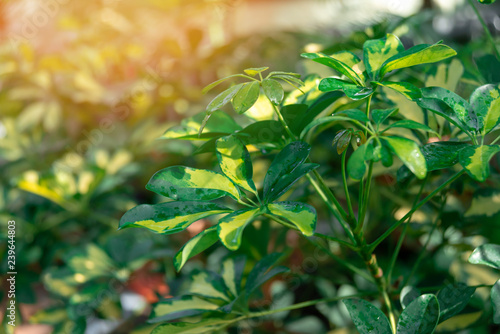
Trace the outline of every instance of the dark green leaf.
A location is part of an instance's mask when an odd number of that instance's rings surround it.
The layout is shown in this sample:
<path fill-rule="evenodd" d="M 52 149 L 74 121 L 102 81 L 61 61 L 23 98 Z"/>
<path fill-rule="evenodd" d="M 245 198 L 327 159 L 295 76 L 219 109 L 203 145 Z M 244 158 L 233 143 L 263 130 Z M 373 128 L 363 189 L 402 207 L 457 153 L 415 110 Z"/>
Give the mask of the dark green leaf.
<path fill-rule="evenodd" d="M 270 188 L 266 198 L 266 193 L 264 193 L 264 202 L 267 203 L 271 202 L 277 199 L 287 191 L 294 184 L 302 177 L 319 166 L 318 164 L 308 163 L 303 163 L 292 170 L 288 173 L 281 176 L 274 185 Z M 266 183 L 263 184 L 266 185 Z"/>
<path fill-rule="evenodd" d="M 335 114 L 336 115 L 319 118 L 313 121 L 306 126 L 301 133 L 300 138 L 305 138 L 309 131 L 313 128 L 319 125 L 333 123 L 340 121 L 348 121 L 353 122 L 355 125 L 357 121 L 349 117 L 343 116 L 338 116 Z"/>
<path fill-rule="evenodd" d="M 495 0 L 478 0 L 479 3 L 484 4 L 492 4 L 497 1 Z"/>
<path fill-rule="evenodd" d="M 406 98 L 412 101 L 414 101 L 422 97 L 421 91 L 415 86 L 407 82 L 397 82 L 385 81 L 381 82 L 373 81 L 371 83 L 379 86 L 386 87 L 395 91 L 401 94 Z"/>
<path fill-rule="evenodd" d="M 294 179 L 290 179 L 289 175 L 302 165 L 307 158 L 311 148 L 306 142 L 297 141 L 289 144 L 277 155 L 271 164 L 265 176 L 263 189 L 264 195 L 264 202 L 266 203 L 271 202 L 275 197 L 283 193 L 283 189 L 288 189 L 285 181 L 291 181 L 295 182 Z"/>
<path fill-rule="evenodd" d="M 366 115 L 363 111 L 356 109 L 349 109 L 347 110 L 343 110 L 334 114 L 334 115 L 339 116 L 344 116 L 360 121 L 365 123 L 369 121 L 368 117 Z"/>
<path fill-rule="evenodd" d="M 231 212 L 228 208 L 212 202 L 190 201 L 177 201 L 173 202 L 169 202 L 152 205 L 140 205 L 126 212 L 120 220 L 120 229 L 128 227 L 144 227 L 156 232 L 164 234 L 170 234 L 180 232 L 194 222 L 206 217 L 213 215 Z"/>
<path fill-rule="evenodd" d="M 397 334 L 428 334 L 433 332 L 438 322 L 440 310 L 438 301 L 435 295 L 427 294 L 419 297 L 409 304 L 404 310 L 400 316 L 397 326 Z"/>
<path fill-rule="evenodd" d="M 493 322 L 496 324 L 500 324 L 500 280 L 498 280 L 493 286 L 491 292 L 491 300 L 493 307 Z"/>
<path fill-rule="evenodd" d="M 359 147 L 353 153 L 350 157 L 347 164 L 347 171 L 350 177 L 355 180 L 361 180 L 365 173 L 366 170 L 365 155 L 368 144 L 364 144 Z"/>
<path fill-rule="evenodd" d="M 427 109 L 443 117 L 460 128 L 466 133 L 470 135 L 470 132 L 474 132 L 478 129 L 477 118 L 468 102 L 456 94 L 446 89 L 439 87 L 428 87 L 421 90 L 423 97 L 416 101 L 419 106 L 425 109 Z"/>
<path fill-rule="evenodd" d="M 448 319 L 461 312 L 466 306 L 477 288 L 467 286 L 467 285 L 459 283 L 457 284 L 449 284 L 447 285 L 437 293 L 437 297 L 439 304 L 440 308 L 440 312 L 439 321 L 440 323 Z"/>
<path fill-rule="evenodd" d="M 490 168 L 489 163 L 493 156 L 500 151 L 500 145 L 484 145 L 482 146 L 472 145 L 464 148 L 459 152 L 459 160 L 460 164 L 464 167 L 469 175 L 474 179 L 479 182 L 483 182 L 489 177 L 490 173 Z"/>
<path fill-rule="evenodd" d="M 246 294 L 247 298 L 252 294 L 254 290 L 267 281 L 276 275 L 283 272 L 288 271 L 288 269 L 282 266 L 274 267 L 281 258 L 283 254 L 279 253 L 273 253 L 266 256 L 259 261 L 255 265 L 249 274 L 247 278 L 245 286 Z"/>
<path fill-rule="evenodd" d="M 277 202 L 266 205 L 268 208 L 271 214 L 285 219 L 290 222 L 298 228 L 304 235 L 308 236 L 312 236 L 314 232 L 316 224 L 317 218 L 316 210 L 311 206 L 307 204 L 298 202 Z"/>
<path fill-rule="evenodd" d="M 387 34 L 385 38 L 370 40 L 366 41 L 363 45 L 363 57 L 366 70 L 368 74 L 371 78 L 376 80 L 378 77 L 378 73 L 381 67 L 387 59 L 401 52 L 405 51 L 404 47 L 398 37 L 392 34 Z"/>
<path fill-rule="evenodd" d="M 264 79 L 261 84 L 265 94 L 273 104 L 278 105 L 282 102 L 284 95 L 284 91 L 280 83 L 275 80 L 271 79 Z"/>
<path fill-rule="evenodd" d="M 227 303 L 232 299 L 232 297 L 225 284 L 222 278 L 218 275 L 213 272 L 209 271 L 201 271 L 198 269 L 194 269 L 191 275 L 191 283 L 188 289 L 188 294 L 198 296 L 203 298 L 216 299 L 223 301 Z"/>
<path fill-rule="evenodd" d="M 428 171 L 432 171 L 451 167 L 455 165 L 458 161 L 459 151 L 470 144 L 459 142 L 442 142 L 436 142 L 427 144 L 421 147 L 421 151 L 424 156 L 426 160 L 427 166 Z"/>
<path fill-rule="evenodd" d="M 398 112 L 398 108 L 393 108 L 389 109 L 378 109 L 372 110 L 372 117 L 377 127 L 381 124 L 389 117 L 394 115 Z"/>
<path fill-rule="evenodd" d="M 325 78 L 320 82 L 319 86 L 319 90 L 326 92 L 341 90 L 350 98 L 354 100 L 360 100 L 365 98 L 369 96 L 373 93 L 373 89 L 354 84 L 340 79 L 332 78 Z"/>
<path fill-rule="evenodd" d="M 357 73 L 350 67 L 344 63 L 334 58 L 321 53 L 303 53 L 301 56 L 327 66 L 333 69 L 349 78 L 352 82 L 358 85 L 363 86 L 363 81 Z"/>
<path fill-rule="evenodd" d="M 349 131 L 350 130 L 344 129 L 343 130 L 339 130 L 334 138 L 332 142 L 332 146 L 335 146 L 338 142 L 341 137 L 345 135 L 345 133 Z"/>
<path fill-rule="evenodd" d="M 253 179 L 253 170 L 249 152 L 240 140 L 235 136 L 232 135 L 224 137 L 217 140 L 216 145 L 216 152 L 222 172 L 237 185 L 244 189 L 253 193 L 256 193 L 256 188 Z"/>
<path fill-rule="evenodd" d="M 491 84 L 489 85 L 485 85 L 478 88 L 473 92 L 470 98 L 470 103 L 474 111 L 478 118 L 478 128 L 482 131 L 484 136 L 496 127 L 500 122 L 500 87 Z"/>
<path fill-rule="evenodd" d="M 177 271 L 180 271 L 186 262 L 191 258 L 197 255 L 208 248 L 214 244 L 218 241 L 217 227 L 213 226 L 201 232 L 189 240 L 176 254 L 174 258 L 174 265 Z"/>
<path fill-rule="evenodd" d="M 218 228 L 218 234 L 221 241 L 228 249 L 233 251 L 238 249 L 240 247 L 243 231 L 246 226 L 253 221 L 254 218 L 260 214 L 260 210 L 258 208 L 254 209 L 244 209 L 236 211 L 224 217 L 219 221 Z"/>
<path fill-rule="evenodd" d="M 411 140 L 405 138 L 399 137 L 383 137 L 383 140 L 387 142 L 387 143 L 390 148 L 412 172 L 417 178 L 422 179 L 427 175 L 427 170 L 426 161 L 419 147 L 416 143 Z"/>
<path fill-rule="evenodd" d="M 420 44 L 422 45 L 417 45 L 403 52 L 401 52 L 391 57 L 385 61 L 380 70 L 380 77 L 382 77 L 389 72 L 398 69 L 405 68 L 421 64 L 432 63 L 437 62 L 456 55 L 456 52 L 448 46 L 441 44 L 432 44 L 434 45 Z"/>
<path fill-rule="evenodd" d="M 146 189 L 175 200 L 186 201 L 198 201 L 211 200 L 228 195 L 236 199 L 240 197 L 239 191 L 233 183 L 225 176 L 208 170 L 198 169 L 180 166 L 173 166 L 161 170 L 154 174 L 146 186 Z"/>
<path fill-rule="evenodd" d="M 271 120 L 265 120 L 256 122 L 249 125 L 242 130 L 234 134 L 236 136 L 246 145 L 252 144 L 257 146 L 261 144 L 270 144 L 270 146 L 274 147 L 283 140 L 286 133 L 283 127 L 279 121 Z"/>
<path fill-rule="evenodd" d="M 214 333 L 223 328 L 232 322 L 231 320 L 213 319 L 204 319 L 199 322 L 195 323 L 182 322 L 172 323 L 168 323 L 160 325 L 153 330 L 150 334 L 210 334 Z"/>
<path fill-rule="evenodd" d="M 234 109 L 237 113 L 241 114 L 245 112 L 253 106 L 256 102 L 259 96 L 260 92 L 260 86 L 258 81 L 254 81 L 243 84 L 243 87 L 241 87 L 233 98 L 232 103 Z"/>
<path fill-rule="evenodd" d="M 370 303 L 364 300 L 351 298 L 343 300 L 343 302 L 347 308 L 352 319 L 357 329 L 361 334 L 392 333 L 392 330 L 389 321 L 382 311 Z"/>
<path fill-rule="evenodd" d="M 500 270 L 500 245 L 492 244 L 485 244 L 476 248 L 470 256 L 468 262 L 475 264 L 480 264 L 489 266 Z"/>

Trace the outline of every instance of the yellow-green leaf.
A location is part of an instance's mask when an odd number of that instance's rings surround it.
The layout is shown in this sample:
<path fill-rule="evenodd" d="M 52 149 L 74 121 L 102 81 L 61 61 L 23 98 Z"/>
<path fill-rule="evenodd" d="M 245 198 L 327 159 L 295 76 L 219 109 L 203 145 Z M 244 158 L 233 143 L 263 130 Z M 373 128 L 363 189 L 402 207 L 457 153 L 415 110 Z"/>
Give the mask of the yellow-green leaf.
<path fill-rule="evenodd" d="M 216 152 L 222 172 L 237 185 L 244 189 L 253 193 L 256 193 L 256 188 L 252 179 L 253 173 L 252 164 L 249 153 L 245 146 L 237 137 L 231 135 L 220 138 L 216 141 Z"/>
<path fill-rule="evenodd" d="M 218 228 L 218 232 L 219 238 L 226 247 L 230 250 L 236 250 L 240 247 L 242 235 L 244 228 L 260 213 L 260 209 L 243 209 L 235 212 L 231 214 L 226 216 L 219 221 Z"/>
<path fill-rule="evenodd" d="M 245 112 L 255 104 L 259 96 L 260 90 L 260 85 L 258 81 L 249 82 L 244 84 L 243 85 L 234 96 L 232 100 L 232 104 L 234 109 L 237 113 L 241 114 Z"/>
<path fill-rule="evenodd" d="M 146 189 L 175 200 L 186 201 L 196 201 L 211 200 L 228 195 L 236 199 L 240 197 L 239 191 L 229 178 L 221 174 L 212 171 L 181 166 L 173 166 L 161 170 L 154 174 L 146 186 Z"/>
<path fill-rule="evenodd" d="M 372 85 L 373 84 L 389 88 L 401 94 L 406 98 L 409 100 L 413 101 L 422 97 L 422 95 L 419 89 L 415 86 L 409 83 L 405 82 L 398 82 L 384 81 L 382 82 L 372 81 Z"/>
<path fill-rule="evenodd" d="M 427 174 L 427 170 L 426 161 L 419 147 L 416 143 L 411 140 L 401 137 L 383 137 L 383 138 L 391 149 L 412 172 L 414 174 L 420 179 L 424 179 Z"/>
<path fill-rule="evenodd" d="M 290 222 L 298 228 L 303 234 L 307 236 L 311 236 L 314 234 L 316 223 L 317 217 L 316 210 L 311 206 L 307 204 L 298 202 L 277 202 L 266 205 L 268 208 L 271 214 L 285 219 Z"/>
<path fill-rule="evenodd" d="M 301 56 L 327 66 L 346 76 L 354 83 L 361 86 L 364 86 L 364 82 L 362 78 L 349 66 L 341 61 L 340 61 L 335 58 L 322 53 L 303 53 Z"/>
<path fill-rule="evenodd" d="M 471 177 L 477 181 L 482 182 L 486 180 L 490 174 L 489 162 L 494 155 L 500 151 L 500 145 L 486 145 L 480 146 L 474 145 L 463 148 L 459 153 L 459 161 L 461 165 L 465 168 L 467 172 Z"/>
<path fill-rule="evenodd" d="M 405 68 L 421 64 L 432 63 L 437 62 L 456 55 L 456 52 L 451 48 L 445 45 L 436 43 L 432 45 L 424 44 L 417 45 L 403 52 L 398 53 L 385 61 L 380 70 L 380 77 L 382 77 L 389 72 L 398 69 Z"/>
<path fill-rule="evenodd" d="M 219 305 L 207 301 L 196 296 L 185 295 L 177 298 L 171 298 L 161 301 L 154 307 L 153 314 L 153 318 L 148 321 L 151 323 L 164 322 L 173 320 L 188 316 L 196 315 L 208 311 L 213 311 L 219 308 Z"/>
<path fill-rule="evenodd" d="M 214 244 L 218 241 L 217 229 L 216 225 L 201 232 L 189 240 L 176 254 L 174 258 L 174 265 L 177 271 L 180 271 L 183 266 L 189 259 L 205 250 Z"/>
<path fill-rule="evenodd" d="M 398 37 L 392 34 L 387 34 L 387 36 L 381 39 L 369 40 L 364 43 L 363 48 L 364 55 L 363 56 L 365 66 L 368 74 L 371 78 L 376 80 L 378 77 L 378 73 L 382 65 L 386 60 L 395 55 L 401 52 L 405 51 L 404 47 Z"/>
<path fill-rule="evenodd" d="M 278 105 L 281 103 L 284 97 L 284 91 L 280 83 L 277 81 L 273 79 L 264 79 L 261 84 L 265 94 L 273 104 Z"/>
<path fill-rule="evenodd" d="M 492 84 L 485 85 L 478 88 L 473 92 L 470 98 L 470 103 L 474 111 L 478 118 L 478 126 L 484 135 L 488 133 L 496 127 L 500 122 L 500 86 L 496 86 Z"/>
<path fill-rule="evenodd" d="M 152 205 L 140 205 L 126 212 L 120 220 L 120 228 L 135 227 L 144 227 L 149 229 L 158 233 L 169 234 L 180 232 L 194 222 L 206 217 L 213 215 L 231 212 L 231 210 L 216 203 L 195 201 L 177 201 L 173 202 L 169 202 Z"/>
<path fill-rule="evenodd" d="M 244 70 L 244 71 L 247 75 L 254 76 L 265 71 L 269 69 L 269 67 L 260 67 L 258 68 L 249 68 Z"/>

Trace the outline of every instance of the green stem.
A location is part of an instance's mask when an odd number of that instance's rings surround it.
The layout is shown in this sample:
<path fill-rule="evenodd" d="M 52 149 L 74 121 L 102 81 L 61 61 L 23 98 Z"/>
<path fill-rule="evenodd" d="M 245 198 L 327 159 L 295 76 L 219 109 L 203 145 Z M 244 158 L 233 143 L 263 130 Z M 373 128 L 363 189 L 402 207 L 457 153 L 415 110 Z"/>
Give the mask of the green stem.
<path fill-rule="evenodd" d="M 479 12 L 477 8 L 474 4 L 472 0 L 468 0 L 469 5 L 471 6 L 482 26 L 485 32 L 487 38 L 492 47 L 497 58 L 498 59 L 500 60 L 500 54 L 497 48 L 494 40 L 484 20 Z"/>
<path fill-rule="evenodd" d="M 388 284 L 391 285 L 391 278 L 394 267 L 405 237 L 408 227 L 409 223 L 405 224 L 402 232 L 399 239 L 394 252 L 386 275 Z M 420 198 L 427 182 L 429 177 L 428 178 L 428 174 L 422 183 L 422 184 L 416 197 L 415 198 L 412 206 L 415 206 Z M 408 220 L 409 222 L 411 219 L 411 215 Z"/>
<path fill-rule="evenodd" d="M 342 157 L 341 166 L 342 176 L 345 194 L 348 207 L 349 215 L 352 219 L 355 219 L 354 211 L 353 210 L 349 192 L 348 187 L 346 175 L 346 156 L 347 150 L 343 150 L 345 151 L 342 153 Z"/>
<path fill-rule="evenodd" d="M 365 218 L 367 209 L 369 202 L 369 197 L 371 185 L 373 170 L 373 161 L 370 161 L 369 167 L 368 174 L 365 184 L 362 188 L 363 188 L 362 195 L 362 204 L 360 210 L 357 224 L 354 233 L 362 233 Z"/>
<path fill-rule="evenodd" d="M 371 94 L 368 98 L 366 105 L 366 115 L 369 120 L 370 118 L 370 106 L 373 94 Z M 366 137 L 368 132 L 366 128 L 365 131 L 365 137 Z"/>
<path fill-rule="evenodd" d="M 444 188 L 459 178 L 465 171 L 463 168 L 462 170 L 453 175 L 453 176 L 440 186 L 431 193 L 410 210 L 406 215 L 393 225 L 377 239 L 368 246 L 371 252 L 396 229 L 403 223 L 417 210 L 435 196 L 439 192 Z"/>
<path fill-rule="evenodd" d="M 421 250 L 417 259 L 414 264 L 412 269 L 410 273 L 404 280 L 402 284 L 403 287 L 406 286 L 411 279 L 414 275 L 422 260 L 429 244 L 432 236 L 438 224 L 443 210 L 446 203 L 446 199 L 443 199 L 438 215 L 433 223 L 431 230 L 425 243 Z"/>
<path fill-rule="evenodd" d="M 346 241 L 342 240 L 338 238 L 333 237 L 319 233 L 316 232 L 315 234 L 314 232 L 314 236 L 325 239 L 327 240 L 336 242 L 347 247 L 348 247 L 354 251 L 359 252 L 360 249 L 354 245 Z"/>
<path fill-rule="evenodd" d="M 492 141 L 489 145 L 493 145 L 497 143 L 496 142 L 500 140 L 500 136 L 498 136 L 494 141 L 493 139 L 493 143 Z"/>
<path fill-rule="evenodd" d="M 268 101 L 272 104 L 274 110 L 277 115 L 279 120 L 285 129 L 285 130 L 291 139 L 295 141 L 297 140 L 297 138 L 290 129 L 287 124 L 284 118 L 279 110 L 276 106 L 277 105 L 273 104 L 271 100 Z"/>

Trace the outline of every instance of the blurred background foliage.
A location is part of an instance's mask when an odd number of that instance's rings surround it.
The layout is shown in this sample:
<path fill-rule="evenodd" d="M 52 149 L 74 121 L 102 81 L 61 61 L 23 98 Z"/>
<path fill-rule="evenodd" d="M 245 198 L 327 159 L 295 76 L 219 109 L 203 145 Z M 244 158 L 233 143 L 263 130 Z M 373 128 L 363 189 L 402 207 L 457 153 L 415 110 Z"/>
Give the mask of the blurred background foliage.
<path fill-rule="evenodd" d="M 440 85 L 466 97 L 478 85 L 500 81 L 500 63 L 485 40 L 481 26 L 465 1 L 368 1 L 132 0 L 93 0 L 83 1 L 49 0 L 7 0 L 0 2 L 0 230 L 1 270 L 7 272 L 6 235 L 8 220 L 16 220 L 18 333 L 148 333 L 153 326 L 145 322 L 158 298 L 176 295 L 195 269 L 205 268 L 216 271 L 227 250 L 215 246 L 188 263 L 180 274 L 176 274 L 171 259 L 184 242 L 210 224 L 203 220 L 188 228 L 188 235 L 160 236 L 140 228 L 117 232 L 119 216 L 137 204 L 163 201 L 143 188 L 154 171 L 177 164 L 213 169 L 214 157 L 204 154 L 194 155 L 200 144 L 159 138 L 167 129 L 204 110 L 213 95 L 203 96 L 200 89 L 211 82 L 249 67 L 268 66 L 272 69 L 328 76 L 328 69 L 300 60 L 300 52 L 351 50 L 358 53 L 366 39 L 382 38 L 388 31 L 400 36 L 406 47 L 443 39 L 460 53 L 451 61 L 408 71 L 400 78 L 424 86 Z M 462 253 L 485 241 L 500 243 L 500 162 L 497 154 L 491 179 L 481 186 L 464 178 L 446 199 L 441 226 L 435 230 L 428 228 L 439 207 L 423 209 L 415 214 L 394 277 L 410 275 L 411 266 L 427 236 L 432 235 L 426 249 L 433 254 L 422 262 L 423 269 L 415 274 L 414 280 L 430 287 L 441 281 L 469 280 L 486 284 L 493 274 L 468 268 Z M 306 260 L 314 250 L 292 233 L 272 233 L 248 227 L 241 252 L 248 255 L 250 267 L 273 247 L 289 253 L 286 265 L 292 269 L 292 280 L 278 279 L 264 286 L 264 293 L 283 304 L 370 289 L 358 276 L 353 283 L 335 264 L 319 257 L 312 269 Z M 256 333 L 323 333 L 328 328 L 336 328 L 330 333 L 348 333 L 349 318 L 342 305 L 334 303 L 285 314 L 254 324 Z M 412 179 L 395 178 L 379 170 L 373 198 L 384 198 L 385 206 L 373 203 L 370 215 L 375 233 L 387 218 L 402 216 L 419 189 Z M 322 163 L 321 173 L 327 176 L 331 187 L 339 186 L 338 168 L 339 158 L 329 146 L 337 128 L 316 139 L 311 160 Z M 469 333 L 488 333 L 488 327 L 480 324 L 488 315 L 482 311 L 486 298 L 477 295 L 460 327 L 475 324 Z M 423 115 L 417 106 L 386 91 L 386 98 L 409 118 Z M 495 37 L 500 29 L 499 4 L 480 9 Z M 269 114 L 265 105 L 258 105 L 245 116 L 235 116 L 240 124 L 246 125 Z M 387 263 L 397 239 L 396 234 L 378 256 L 382 265 Z M 256 179 L 264 173 L 272 155 L 254 161 Z M 306 97 L 289 87 L 288 103 L 309 103 Z M 317 229 L 325 229 L 328 214 L 316 205 L 321 218 Z M 305 185 L 299 185 L 292 196 L 307 197 L 310 192 Z M 340 96 L 328 110 L 334 110 L 348 101 Z M 436 172 L 429 183 L 429 189 L 444 177 Z M 426 277 L 427 268 L 441 276 Z M 3 325 L 0 332 L 13 332 L 11 327 Z M 6 300 L 5 285 L 0 300 Z M 315 76 L 308 81 L 314 86 Z"/>

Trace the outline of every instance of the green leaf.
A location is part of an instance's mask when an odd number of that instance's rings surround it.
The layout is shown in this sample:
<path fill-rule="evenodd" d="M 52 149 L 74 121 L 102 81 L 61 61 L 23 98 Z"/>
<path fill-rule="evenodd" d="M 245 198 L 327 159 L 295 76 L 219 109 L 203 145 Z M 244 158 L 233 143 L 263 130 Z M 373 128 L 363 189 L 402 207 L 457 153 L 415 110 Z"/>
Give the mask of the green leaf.
<path fill-rule="evenodd" d="M 174 258 L 174 265 L 177 271 L 179 272 L 187 261 L 191 258 L 197 255 L 208 248 L 214 244 L 218 241 L 217 227 L 213 226 L 201 232 L 189 240 L 176 254 Z"/>
<path fill-rule="evenodd" d="M 271 214 L 283 218 L 290 222 L 298 228 L 303 234 L 307 236 L 311 236 L 314 234 L 317 218 L 316 210 L 311 206 L 307 204 L 298 202 L 277 202 L 266 205 Z"/>
<path fill-rule="evenodd" d="M 328 92 L 332 91 L 341 90 L 350 98 L 354 100 L 360 100 L 365 98 L 369 96 L 373 93 L 373 89 L 354 84 L 340 79 L 334 78 L 326 78 L 320 81 L 319 90 L 324 92 Z"/>
<path fill-rule="evenodd" d="M 406 286 L 401 290 L 400 297 L 400 302 L 403 309 L 405 309 L 411 302 L 420 297 L 420 292 L 416 287 L 410 286 Z"/>
<path fill-rule="evenodd" d="M 348 121 L 352 122 L 356 124 L 356 120 L 350 117 L 342 116 L 338 116 L 335 114 L 336 115 L 323 117 L 316 119 L 307 125 L 303 130 L 300 135 L 300 138 L 305 138 L 309 131 L 313 128 L 319 125 L 332 123 L 340 121 Z"/>
<path fill-rule="evenodd" d="M 423 97 L 416 101 L 419 106 L 425 109 L 427 109 L 443 117 L 460 128 L 466 133 L 470 135 L 469 132 L 475 132 L 478 128 L 477 121 L 477 117 L 473 112 L 471 107 L 468 102 L 456 94 L 446 89 L 439 87 L 429 87 L 421 89 Z"/>
<path fill-rule="evenodd" d="M 361 334 L 384 333 L 392 333 L 392 330 L 389 321 L 382 311 L 367 301 L 360 299 L 351 298 L 343 300 L 343 301 L 357 329 Z"/>
<path fill-rule="evenodd" d="M 337 152 L 339 155 L 343 153 L 346 150 L 350 143 L 352 138 L 352 134 L 351 131 L 346 131 L 338 138 L 337 145 Z"/>
<path fill-rule="evenodd" d="M 398 108 L 391 108 L 389 109 L 378 109 L 372 110 L 372 118 L 378 128 L 387 118 L 394 115 L 398 112 Z"/>
<path fill-rule="evenodd" d="M 256 193 L 256 188 L 252 178 L 253 174 L 252 162 L 248 151 L 241 141 L 233 135 L 219 138 L 216 143 L 216 152 L 222 172 L 237 185 L 244 189 L 253 193 Z"/>
<path fill-rule="evenodd" d="M 221 93 L 214 98 L 208 105 L 206 109 L 207 115 L 207 116 L 212 114 L 211 113 L 219 109 L 231 101 L 233 98 L 239 91 L 239 90 L 247 84 L 239 84 L 232 86 Z"/>
<path fill-rule="evenodd" d="M 352 82 L 358 85 L 363 86 L 364 82 L 356 72 L 350 67 L 341 61 L 327 55 L 320 53 L 302 53 L 301 56 L 327 66 L 333 69 L 349 78 Z"/>
<path fill-rule="evenodd" d="M 365 113 L 365 112 L 362 111 L 357 109 L 350 109 L 346 110 L 343 110 L 334 114 L 336 116 L 346 116 L 346 117 L 360 121 L 364 123 L 369 122 L 369 120 Z"/>
<path fill-rule="evenodd" d="M 347 167 L 347 171 L 350 177 L 355 180 L 361 180 L 365 173 L 366 169 L 365 157 L 366 151 L 368 144 L 363 144 L 355 150 L 348 160 Z"/>
<path fill-rule="evenodd" d="M 485 244 L 476 248 L 470 256 L 468 261 L 473 264 L 480 264 L 489 266 L 500 270 L 500 245 L 492 244 Z"/>
<path fill-rule="evenodd" d="M 448 319 L 461 312 L 466 306 L 474 293 L 476 289 L 475 287 L 468 287 L 467 285 L 460 283 L 456 284 L 449 284 L 447 285 L 437 293 L 437 298 L 439 303 L 440 309 L 439 323 L 440 323 Z"/>
<path fill-rule="evenodd" d="M 242 209 L 234 212 L 224 217 L 219 221 L 218 228 L 218 232 L 219 238 L 222 242 L 228 249 L 233 251 L 238 249 L 240 247 L 243 231 L 246 226 L 253 221 L 254 218 L 260 214 L 260 209 Z"/>
<path fill-rule="evenodd" d="M 209 271 L 202 271 L 195 269 L 191 276 L 191 283 L 188 289 L 188 294 L 194 295 L 205 298 L 216 299 L 221 300 L 225 302 L 229 302 L 232 298 L 228 292 L 227 288 L 224 283 L 221 277 L 213 272 Z"/>
<path fill-rule="evenodd" d="M 268 203 L 276 199 L 287 190 L 301 177 L 313 169 L 317 167 L 317 165 L 304 163 L 308 156 L 311 148 L 306 142 L 296 141 L 288 145 L 275 157 L 268 170 L 265 177 L 263 189 L 264 199 L 263 198 L 264 203 Z"/>
<path fill-rule="evenodd" d="M 247 75 L 254 76 L 265 71 L 269 69 L 269 67 L 260 67 L 258 68 L 249 68 L 244 70 L 244 71 Z"/>
<path fill-rule="evenodd" d="M 482 131 L 484 136 L 496 127 L 500 122 L 500 91 L 499 87 L 492 84 L 489 85 L 485 85 L 478 88 L 473 92 L 470 98 L 470 103 L 474 111 L 478 118 L 478 128 Z"/>
<path fill-rule="evenodd" d="M 120 229 L 128 227 L 144 227 L 156 232 L 164 234 L 171 234 L 179 232 L 183 230 L 196 221 L 209 216 L 219 214 L 231 212 L 228 208 L 212 202 L 190 201 L 175 201 L 151 205 L 140 205 L 126 212 L 120 220 Z"/>
<path fill-rule="evenodd" d="M 491 300 L 493 307 L 493 322 L 496 324 L 500 324 L 500 280 L 498 280 L 493 286 L 491 292 Z"/>
<path fill-rule="evenodd" d="M 255 265 L 251 271 L 248 276 L 245 284 L 246 298 L 247 298 L 261 285 L 276 275 L 284 272 L 288 271 L 288 268 L 282 266 L 274 267 L 281 258 L 283 254 L 279 253 L 271 253 L 263 258 L 258 262 Z"/>
<path fill-rule="evenodd" d="M 387 59 L 381 67 L 380 72 L 380 77 L 382 77 L 389 72 L 398 69 L 405 68 L 417 65 L 437 62 L 456 55 L 456 52 L 451 48 L 445 45 L 436 43 L 438 44 L 429 45 L 425 44 L 417 45 L 405 51 L 399 53 Z"/>
<path fill-rule="evenodd" d="M 371 81 L 372 84 L 388 88 L 393 90 L 401 94 L 409 100 L 414 101 L 422 97 L 421 91 L 415 86 L 407 82 L 400 82 L 382 81 L 384 82 Z"/>
<path fill-rule="evenodd" d="M 353 68 L 361 62 L 361 60 L 358 56 L 353 53 L 349 51 L 340 51 L 330 55 L 330 57 L 331 57 L 345 64 L 351 68 Z M 360 74 L 359 71 L 358 74 Z"/>
<path fill-rule="evenodd" d="M 383 140 L 386 141 L 391 150 L 395 153 L 417 178 L 422 179 L 427 175 L 426 161 L 420 149 L 416 143 L 411 140 L 405 138 L 399 137 L 383 137 Z"/>
<path fill-rule="evenodd" d="M 154 174 L 146 186 L 146 189 L 175 200 L 186 201 L 192 200 L 199 201 L 211 200 L 228 195 L 235 199 L 240 198 L 240 193 L 234 184 L 225 176 L 212 171 L 180 166 L 173 166 L 161 170 Z"/>
<path fill-rule="evenodd" d="M 244 75 L 240 74 L 234 74 L 218 80 L 208 85 L 204 88 L 203 87 L 202 93 L 205 94 L 212 89 L 223 82 L 231 78 L 238 77 L 245 77 Z"/>
<path fill-rule="evenodd" d="M 478 0 L 479 3 L 484 4 L 492 4 L 496 2 L 496 0 Z"/>
<path fill-rule="evenodd" d="M 391 124 L 381 132 L 384 132 L 394 127 L 402 128 L 420 130 L 433 133 L 439 136 L 439 134 L 426 125 L 417 122 L 412 120 L 400 120 Z"/>
<path fill-rule="evenodd" d="M 239 256 L 235 257 L 231 257 L 226 259 L 222 262 L 222 277 L 225 284 L 228 289 L 234 297 L 238 296 L 241 289 L 241 282 L 245 265 L 246 260 L 245 256 Z"/>
<path fill-rule="evenodd" d="M 500 145 L 484 145 L 480 146 L 476 145 L 472 145 L 462 149 L 459 153 L 459 160 L 460 164 L 464 167 L 469 175 L 474 179 L 479 182 L 483 182 L 489 177 L 490 173 L 490 168 L 489 163 L 493 156 L 500 151 Z"/>
<path fill-rule="evenodd" d="M 421 147 L 421 151 L 426 159 L 427 167 L 427 171 L 432 171 L 451 167 L 459 162 L 458 156 L 461 149 L 469 145 L 468 143 L 456 142 L 445 141 L 441 142 L 435 142 L 427 144 Z"/>
<path fill-rule="evenodd" d="M 386 60 L 404 51 L 405 51 L 404 47 L 398 37 L 392 34 L 387 34 L 385 38 L 370 40 L 366 41 L 363 46 L 363 57 L 366 70 L 369 76 L 373 79 L 377 79 L 379 70 Z"/>
<path fill-rule="evenodd" d="M 153 330 L 150 334 L 210 334 L 214 333 L 223 328 L 234 321 L 230 320 L 214 319 L 204 319 L 199 322 L 195 323 L 181 322 L 172 323 L 168 323 L 160 325 Z"/>
<path fill-rule="evenodd" d="M 241 114 L 245 112 L 253 106 L 256 102 L 259 96 L 260 92 L 260 86 L 258 81 L 254 81 L 243 84 L 243 87 L 240 89 L 238 91 L 232 100 L 232 104 L 234 109 L 237 113 Z"/>
<path fill-rule="evenodd" d="M 435 295 L 429 294 L 425 294 L 416 299 L 407 306 L 402 313 L 397 324 L 397 334 L 427 334 L 433 332 L 438 322 L 440 310 L 438 301 Z"/>
<path fill-rule="evenodd" d="M 278 81 L 271 79 L 264 79 L 261 84 L 265 94 L 273 104 L 278 105 L 282 102 L 284 95 L 284 91 L 281 85 Z"/>
<path fill-rule="evenodd" d="M 152 323 L 165 322 L 189 316 L 198 315 L 210 311 L 214 311 L 218 309 L 219 305 L 207 301 L 196 296 L 187 296 L 189 295 L 175 298 L 170 298 L 165 300 L 161 300 L 154 308 L 152 318 L 147 322 Z"/>
<path fill-rule="evenodd" d="M 168 129 L 161 138 L 170 139 L 195 140 L 204 140 L 208 138 L 212 138 L 230 134 L 241 129 L 241 127 L 227 114 L 221 111 L 214 111 L 204 127 L 203 133 L 199 136 L 198 136 L 203 120 L 206 115 L 205 111 L 188 118 L 182 119 L 181 124 Z"/>

